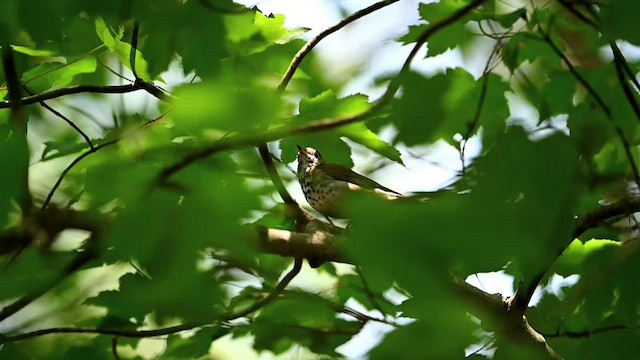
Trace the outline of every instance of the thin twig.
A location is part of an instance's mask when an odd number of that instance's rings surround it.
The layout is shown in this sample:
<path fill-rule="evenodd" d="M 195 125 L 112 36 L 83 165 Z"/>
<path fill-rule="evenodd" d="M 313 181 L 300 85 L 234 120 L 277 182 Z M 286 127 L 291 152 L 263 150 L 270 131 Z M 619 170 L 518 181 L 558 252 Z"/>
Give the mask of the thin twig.
<path fill-rule="evenodd" d="M 120 360 L 120 357 L 118 353 L 117 346 L 118 338 L 119 337 L 115 336 L 112 338 L 111 347 L 112 354 L 115 360 Z"/>
<path fill-rule="evenodd" d="M 356 265 L 356 270 L 359 277 L 362 283 L 365 294 L 375 309 L 376 308 L 382 315 L 382 316 L 386 318 L 386 314 L 385 312 L 378 302 L 375 297 L 375 295 L 372 291 L 364 275 L 360 266 Z"/>
<path fill-rule="evenodd" d="M 92 142 L 88 136 L 72 121 L 61 113 L 50 106 L 43 101 L 40 101 L 39 104 L 44 108 L 58 117 L 62 119 L 78 133 L 88 144 L 90 148 L 93 148 L 94 146 Z M 22 88 L 31 95 L 35 94 L 29 90 L 23 83 Z"/>
<path fill-rule="evenodd" d="M 296 71 L 304 59 L 320 41 L 349 24 L 359 19 L 380 9 L 399 1 L 400 0 L 382 0 L 366 8 L 360 10 L 346 17 L 333 26 L 323 31 L 304 45 L 295 55 L 277 87 L 278 91 L 284 91 Z"/>
<path fill-rule="evenodd" d="M 150 120 L 139 127 L 135 130 L 119 138 L 114 139 L 106 142 L 94 147 L 92 147 L 80 155 L 75 159 L 64 169 L 54 185 L 48 194 L 41 208 L 46 209 L 55 193 L 68 173 L 80 162 L 85 158 L 94 153 L 104 148 L 115 144 L 127 136 L 135 132 L 136 131 L 151 125 L 163 117 L 169 110 Z"/>

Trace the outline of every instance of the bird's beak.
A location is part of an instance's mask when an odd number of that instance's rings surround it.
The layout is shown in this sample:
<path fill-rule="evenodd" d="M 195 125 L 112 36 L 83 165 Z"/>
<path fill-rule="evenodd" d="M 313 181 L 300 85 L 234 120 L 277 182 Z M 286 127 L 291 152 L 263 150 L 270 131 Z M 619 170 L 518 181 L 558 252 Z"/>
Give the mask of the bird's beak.
<path fill-rule="evenodd" d="M 296 145 L 300 153 L 305 154 L 306 154 L 305 148 L 304 150 L 300 145 Z"/>

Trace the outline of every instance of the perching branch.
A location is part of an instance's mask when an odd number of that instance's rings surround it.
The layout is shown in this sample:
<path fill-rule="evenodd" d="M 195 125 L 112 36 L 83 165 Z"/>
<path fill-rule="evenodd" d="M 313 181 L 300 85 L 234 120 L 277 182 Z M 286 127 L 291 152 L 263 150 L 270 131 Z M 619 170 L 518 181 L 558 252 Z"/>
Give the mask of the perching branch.
<path fill-rule="evenodd" d="M 625 76 L 625 73 L 627 73 L 628 65 L 623 55 L 614 41 L 611 41 L 610 44 L 614 57 L 614 63 L 618 80 L 627 100 L 638 120 L 640 121 L 640 106 L 637 101 L 631 88 L 629 85 Z M 634 82 L 634 84 L 639 84 L 635 78 L 635 74 L 632 74 L 631 78 Z"/>
<path fill-rule="evenodd" d="M 291 196 L 284 185 L 276 169 L 270 152 L 266 143 L 262 143 L 258 147 L 261 158 L 274 185 L 277 191 L 287 207 L 287 208 L 290 213 L 288 215 L 296 219 L 296 226 L 300 226 L 303 229 L 306 224 L 309 220 L 298 204 Z"/>

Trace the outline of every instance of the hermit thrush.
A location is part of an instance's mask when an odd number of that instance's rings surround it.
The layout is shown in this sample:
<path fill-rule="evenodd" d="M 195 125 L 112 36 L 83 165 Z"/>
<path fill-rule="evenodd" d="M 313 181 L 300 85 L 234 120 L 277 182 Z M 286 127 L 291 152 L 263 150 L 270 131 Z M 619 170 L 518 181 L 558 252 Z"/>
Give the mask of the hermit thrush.
<path fill-rule="evenodd" d="M 388 199 L 396 199 L 404 196 L 342 165 L 327 163 L 318 151 L 312 148 L 303 148 L 299 146 L 297 176 L 303 192 L 308 203 L 316 210 L 326 216 L 340 217 L 340 205 L 344 202 L 344 198 L 350 191 L 373 191 Z"/>

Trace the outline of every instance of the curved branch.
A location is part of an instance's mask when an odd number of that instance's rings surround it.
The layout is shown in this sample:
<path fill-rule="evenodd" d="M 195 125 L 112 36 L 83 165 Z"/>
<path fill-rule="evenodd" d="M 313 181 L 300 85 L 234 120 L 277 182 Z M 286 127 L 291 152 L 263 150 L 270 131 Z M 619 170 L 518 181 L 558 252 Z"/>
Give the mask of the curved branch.
<path fill-rule="evenodd" d="M 610 44 L 614 57 L 614 63 L 618 80 L 627 100 L 638 120 L 640 120 L 640 106 L 636 100 L 632 91 L 625 77 L 625 73 L 629 73 L 629 68 L 623 55 L 619 49 L 615 42 L 611 41 Z M 630 76 L 637 88 L 640 88 L 636 79 L 634 74 Z"/>
<path fill-rule="evenodd" d="M 93 148 L 94 146 L 92 142 L 86 133 L 79 128 L 75 123 L 58 111 L 53 108 L 43 101 L 40 101 L 39 104 L 44 108 L 56 116 L 60 118 L 66 122 L 70 126 L 86 141 L 90 148 Z M 35 94 L 29 90 L 25 84 L 22 84 L 22 88 L 31 95 Z"/>
<path fill-rule="evenodd" d="M 285 73 L 281 79 L 277 87 L 278 91 L 284 91 L 296 71 L 304 59 L 320 41 L 351 23 L 363 17 L 398 1 L 400 0 L 382 0 L 366 8 L 359 10 L 343 19 L 339 22 L 323 31 L 304 45 L 295 55 Z"/>
<path fill-rule="evenodd" d="M 584 331 L 570 331 L 562 332 L 558 331 L 554 333 L 543 335 L 547 338 L 587 338 L 600 333 L 604 333 L 614 331 L 636 331 L 640 329 L 640 328 L 636 327 L 630 327 L 623 325 L 613 325 L 597 329 Z"/>
<path fill-rule="evenodd" d="M 266 143 L 262 143 L 258 147 L 261 158 L 274 185 L 277 191 L 293 216 L 296 220 L 296 226 L 304 228 L 308 220 L 304 212 L 297 203 L 291 196 L 284 185 L 276 169 L 270 152 Z"/>
<path fill-rule="evenodd" d="M 45 210 L 51 201 L 53 196 L 57 190 L 68 173 L 81 161 L 85 158 L 94 153 L 104 148 L 115 144 L 132 133 L 129 133 L 119 138 L 114 139 L 101 144 L 97 146 L 92 147 L 80 155 L 75 159 L 64 169 L 54 185 L 48 194 L 41 208 Z M 163 117 L 168 111 L 155 118 L 150 120 L 135 130 L 140 130 L 154 123 Z"/>
<path fill-rule="evenodd" d="M 585 88 L 589 94 L 593 97 L 608 119 L 613 127 L 623 146 L 625 154 L 627 158 L 633 174 L 636 185 L 640 188 L 640 172 L 631 151 L 631 146 L 622 129 L 613 121 L 611 111 L 602 98 L 591 85 L 577 70 L 571 62 L 552 40 L 548 33 L 542 30 L 542 28 L 539 24 L 539 30 L 545 41 L 549 44 L 552 49 L 563 61 L 574 76 Z"/>
<path fill-rule="evenodd" d="M 94 258 L 94 252 L 89 248 L 84 251 L 85 252 L 80 253 L 67 265 L 63 271 L 59 274 L 48 284 L 32 291 L 32 292 L 16 300 L 0 309 L 0 322 L 6 319 L 22 309 L 55 287 L 70 275 L 78 270 L 88 262 Z"/>
<path fill-rule="evenodd" d="M 337 118 L 322 119 L 299 127 L 285 126 L 265 131 L 242 134 L 223 138 L 208 146 L 192 153 L 166 168 L 158 175 L 157 184 L 166 184 L 169 177 L 188 166 L 198 161 L 208 157 L 220 151 L 249 147 L 276 140 L 288 135 L 316 132 L 347 125 L 364 120 L 377 112 L 385 106 L 392 100 L 400 86 L 402 75 L 408 71 L 411 63 L 422 46 L 426 43 L 429 38 L 439 31 L 456 22 L 488 0 L 475 0 L 447 17 L 430 25 L 419 37 L 396 77 L 392 80 L 384 94 L 369 108 L 361 113 Z"/>
<path fill-rule="evenodd" d="M 615 218 L 632 214 L 636 212 L 640 212 L 640 198 L 633 198 L 625 197 L 619 201 L 609 204 L 603 205 L 595 210 L 578 218 L 578 222 L 575 230 L 573 234 L 574 238 L 578 238 L 586 231 L 599 225 L 605 221 Z"/>
<path fill-rule="evenodd" d="M 142 338 L 162 336 L 171 334 L 200 327 L 214 323 L 225 322 L 244 317 L 260 309 L 272 301 L 281 294 L 286 287 L 300 271 L 303 263 L 302 259 L 295 259 L 293 267 L 280 281 L 274 290 L 266 297 L 256 302 L 251 306 L 240 311 L 223 316 L 213 322 L 207 321 L 203 321 L 183 324 L 159 329 L 149 330 L 134 330 L 112 329 L 90 328 L 53 328 L 43 329 L 21 334 L 1 337 L 0 344 L 24 340 L 49 334 L 72 333 L 82 333 L 106 335 L 134 338 Z"/>

